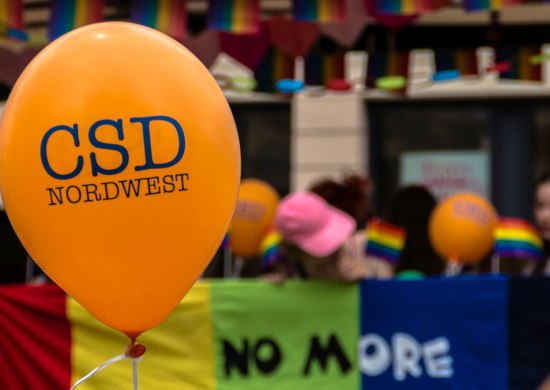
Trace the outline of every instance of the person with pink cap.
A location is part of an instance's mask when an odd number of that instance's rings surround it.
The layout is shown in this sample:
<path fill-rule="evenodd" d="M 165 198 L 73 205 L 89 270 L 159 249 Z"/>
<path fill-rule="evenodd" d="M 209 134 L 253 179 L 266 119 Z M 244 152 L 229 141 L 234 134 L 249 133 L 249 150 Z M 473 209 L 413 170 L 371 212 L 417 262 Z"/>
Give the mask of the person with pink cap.
<path fill-rule="evenodd" d="M 288 277 L 331 280 L 352 281 L 371 277 L 388 278 L 393 276 L 392 268 L 387 263 L 371 258 L 366 257 L 363 250 L 365 243 L 365 235 L 363 231 L 356 232 L 356 222 L 350 215 L 328 204 L 324 199 L 312 192 L 295 192 L 282 199 L 277 208 L 275 219 L 275 225 L 282 237 L 281 251 L 283 255 L 275 273 L 284 278 Z M 276 277 L 267 278 L 277 281 Z"/>

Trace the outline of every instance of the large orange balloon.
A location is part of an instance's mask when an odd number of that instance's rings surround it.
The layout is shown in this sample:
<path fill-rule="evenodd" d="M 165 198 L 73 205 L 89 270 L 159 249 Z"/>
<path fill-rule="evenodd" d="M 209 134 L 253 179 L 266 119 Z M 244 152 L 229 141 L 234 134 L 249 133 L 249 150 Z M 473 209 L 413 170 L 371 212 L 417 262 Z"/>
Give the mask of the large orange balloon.
<path fill-rule="evenodd" d="M 450 261 L 455 261 L 462 264 L 473 264 L 483 259 L 490 251 L 494 243 L 494 229 L 498 220 L 498 216 L 493 206 L 481 196 L 471 193 L 459 193 L 445 199 L 438 205 L 431 215 L 429 225 L 429 233 L 432 244 L 439 255 Z"/>
<path fill-rule="evenodd" d="M 49 276 L 102 322 L 133 337 L 157 325 L 169 314 L 195 282 L 215 253 L 227 229 L 236 202 L 240 177 L 240 149 L 234 121 L 225 98 L 209 71 L 183 46 L 158 31 L 132 23 L 106 22 L 74 30 L 50 44 L 30 63 L 17 82 L 7 103 L 0 130 L 0 183 L 6 210 L 19 237 L 29 253 Z"/>
<path fill-rule="evenodd" d="M 260 254 L 260 246 L 266 232 L 273 223 L 275 215 L 276 208 L 279 201 L 279 196 L 276 190 L 269 184 L 263 181 L 255 179 L 244 179 L 241 184 L 236 207 L 231 223 L 230 232 L 230 243 L 232 251 L 237 255 L 245 257 L 255 256 Z"/>

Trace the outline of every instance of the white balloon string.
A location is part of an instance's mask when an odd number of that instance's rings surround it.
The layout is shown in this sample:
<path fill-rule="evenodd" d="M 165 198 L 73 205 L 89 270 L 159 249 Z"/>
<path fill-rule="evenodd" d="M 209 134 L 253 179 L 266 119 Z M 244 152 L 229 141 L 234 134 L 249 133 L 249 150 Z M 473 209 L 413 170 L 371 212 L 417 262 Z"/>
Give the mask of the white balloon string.
<path fill-rule="evenodd" d="M 71 390 L 72 390 L 76 389 L 79 385 L 85 382 L 90 378 L 108 366 L 116 362 L 120 361 L 129 357 L 124 354 L 121 354 L 110 359 L 100 365 L 94 369 L 89 373 L 75 383 L 71 388 Z"/>
<path fill-rule="evenodd" d="M 138 377 L 137 362 L 141 360 L 141 356 L 140 358 L 134 358 L 132 359 L 133 377 L 133 382 L 134 390 L 138 390 Z"/>

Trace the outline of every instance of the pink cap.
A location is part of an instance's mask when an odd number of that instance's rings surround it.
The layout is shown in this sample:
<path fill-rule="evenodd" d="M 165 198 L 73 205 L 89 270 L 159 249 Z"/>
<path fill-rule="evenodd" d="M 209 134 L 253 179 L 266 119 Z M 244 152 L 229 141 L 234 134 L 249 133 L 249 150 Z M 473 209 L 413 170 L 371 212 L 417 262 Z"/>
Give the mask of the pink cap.
<path fill-rule="evenodd" d="M 356 224 L 353 218 L 346 213 L 330 205 L 322 198 L 312 192 L 296 192 L 285 197 L 278 206 L 275 218 L 275 224 L 285 241 L 297 246 L 307 253 L 317 257 L 325 257 L 336 251 L 355 231 Z"/>

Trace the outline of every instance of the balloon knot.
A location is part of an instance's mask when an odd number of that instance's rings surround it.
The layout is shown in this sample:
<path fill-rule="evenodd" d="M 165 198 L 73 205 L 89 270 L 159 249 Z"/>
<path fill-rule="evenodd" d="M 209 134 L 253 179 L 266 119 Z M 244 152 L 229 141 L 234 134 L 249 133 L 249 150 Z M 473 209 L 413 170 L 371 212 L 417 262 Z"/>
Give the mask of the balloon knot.
<path fill-rule="evenodd" d="M 132 339 L 128 345 L 125 354 L 128 357 L 134 359 L 140 358 L 146 351 L 146 349 L 145 345 L 139 343 L 134 339 Z"/>

